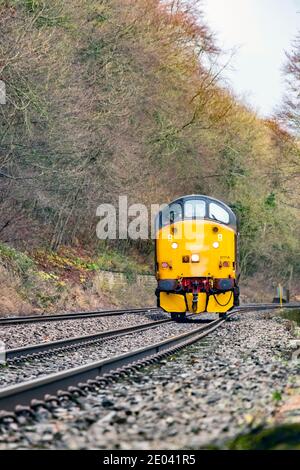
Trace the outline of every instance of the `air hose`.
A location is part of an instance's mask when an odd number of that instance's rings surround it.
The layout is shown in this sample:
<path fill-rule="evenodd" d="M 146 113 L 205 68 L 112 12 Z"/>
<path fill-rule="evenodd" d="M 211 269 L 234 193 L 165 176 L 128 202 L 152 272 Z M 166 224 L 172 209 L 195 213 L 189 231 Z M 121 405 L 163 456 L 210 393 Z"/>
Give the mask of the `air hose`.
<path fill-rule="evenodd" d="M 231 291 L 231 294 L 229 299 L 227 303 L 225 304 L 221 304 L 216 297 L 216 296 L 214 293 L 213 296 L 217 304 L 222 307 L 226 307 L 229 304 L 232 299 L 233 293 L 233 291 Z"/>

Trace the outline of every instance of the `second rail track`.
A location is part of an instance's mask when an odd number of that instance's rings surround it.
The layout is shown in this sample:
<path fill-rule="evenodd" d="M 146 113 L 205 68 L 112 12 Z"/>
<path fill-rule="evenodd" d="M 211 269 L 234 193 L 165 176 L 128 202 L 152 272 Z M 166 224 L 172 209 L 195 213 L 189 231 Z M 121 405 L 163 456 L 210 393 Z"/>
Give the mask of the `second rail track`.
<path fill-rule="evenodd" d="M 218 319 L 192 330 L 135 350 L 103 360 L 97 361 L 55 373 L 36 379 L 0 389 L 0 410 L 5 410 L 3 417 L 7 415 L 7 411 L 18 413 L 24 411 L 24 406 L 27 405 L 27 411 L 33 410 L 37 406 L 45 406 L 54 401 L 58 401 L 62 398 L 85 393 L 86 391 L 107 383 L 112 379 L 135 369 L 158 361 L 163 358 L 175 353 L 185 347 L 196 342 L 210 334 L 222 325 L 227 319 Z M 280 305 L 268 304 L 243 306 L 230 312 L 227 318 L 239 313 L 250 311 L 271 310 L 280 308 Z M 140 329 L 153 328 L 158 325 L 158 320 L 152 325 L 146 324 L 125 328 L 129 330 L 136 327 L 136 331 Z M 299 304 L 288 304 L 284 308 L 300 308 Z M 159 321 L 161 323 L 168 323 L 169 319 Z M 112 331 L 105 334 L 113 334 Z"/>

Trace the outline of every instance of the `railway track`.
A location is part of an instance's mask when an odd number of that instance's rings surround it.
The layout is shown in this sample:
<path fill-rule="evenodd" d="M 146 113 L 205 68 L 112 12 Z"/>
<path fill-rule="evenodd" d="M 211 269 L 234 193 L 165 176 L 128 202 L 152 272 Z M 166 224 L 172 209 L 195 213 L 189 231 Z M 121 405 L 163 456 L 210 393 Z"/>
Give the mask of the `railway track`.
<path fill-rule="evenodd" d="M 38 406 L 48 406 L 53 402 L 83 394 L 88 390 L 102 386 L 115 378 L 128 373 L 133 369 L 140 368 L 158 361 L 207 336 L 221 326 L 227 320 L 223 319 L 217 319 L 192 330 L 153 344 L 108 359 L 96 361 L 89 364 L 77 367 L 19 384 L 0 389 L 0 410 L 20 413 L 25 411 L 29 412 Z M 124 335 L 132 332 L 156 327 L 160 324 L 170 322 L 169 318 L 148 324 L 136 325 L 119 330 L 113 330 L 83 337 L 71 338 L 54 342 L 48 351 L 50 353 L 53 345 L 52 352 L 59 347 L 58 343 L 65 343 L 65 347 L 77 347 L 87 341 L 94 341 L 115 335 Z M 229 313 L 227 318 L 242 312 L 263 310 L 278 309 L 280 305 L 268 304 L 252 305 L 240 307 Z M 7 352 L 10 359 L 22 358 L 31 349 L 19 348 Z M 37 354 L 47 353 L 47 348 L 50 344 L 44 343 L 39 345 L 34 345 L 26 348 L 41 348 L 36 351 Z M 287 308 L 299 308 L 300 304 L 291 304 L 283 306 Z M 4 411 L 2 417 L 8 416 Z M 31 350 L 32 357 L 36 354 Z"/>
<path fill-rule="evenodd" d="M 21 324 L 54 321 L 70 320 L 86 318 L 94 318 L 101 317 L 114 316 L 133 313 L 142 313 L 153 312 L 159 310 L 155 307 L 149 307 L 145 308 L 137 308 L 114 310 L 95 311 L 79 312 L 73 312 L 60 314 L 46 315 L 41 314 L 35 315 L 25 316 L 19 317 L 15 316 L 5 317 L 0 317 L 0 326 L 9 325 L 16 325 Z"/>
<path fill-rule="evenodd" d="M 52 321 L 75 320 L 73 319 L 91 318 L 115 316 L 127 314 L 154 312 L 160 310 L 156 307 L 148 307 L 144 308 L 139 308 L 121 309 L 98 311 L 74 312 L 59 314 L 48 315 L 40 314 L 20 317 L 14 316 L 0 317 L 0 326 L 25 324 L 30 323 L 35 323 Z M 280 308 L 279 304 L 269 303 L 271 304 L 248 304 L 235 308 L 234 311 L 253 310 L 262 309 L 260 310 L 269 309 Z M 283 304 L 283 308 L 300 308 L 300 304 L 291 304 Z"/>
<path fill-rule="evenodd" d="M 99 343 L 105 339 L 114 339 L 132 333 L 151 329 L 166 323 L 170 323 L 172 319 L 164 319 L 142 324 L 137 324 L 122 328 L 109 330 L 87 335 L 83 335 L 51 341 L 47 341 L 40 343 L 32 344 L 21 347 L 6 350 L 6 360 L 9 364 L 14 363 L 19 363 L 25 360 L 36 359 L 37 357 L 48 356 L 52 354 L 64 352 Z M 232 312 L 242 312 L 246 310 L 258 309 L 254 304 L 253 306 L 241 307 L 237 308 Z M 279 308 L 273 305 L 266 305 L 261 309 Z M 197 314 L 193 314 L 186 317 L 189 319 Z"/>
<path fill-rule="evenodd" d="M 281 308 L 285 309 L 289 309 L 300 308 L 300 303 L 294 303 L 284 304 L 283 304 L 282 308 L 280 304 L 271 303 L 267 303 L 265 304 L 246 304 L 236 308 L 232 311 L 240 312 L 247 311 L 253 311 L 281 309 Z"/>
<path fill-rule="evenodd" d="M 123 328 L 110 330 L 97 333 L 90 335 L 85 335 L 53 341 L 45 342 L 7 350 L 6 353 L 6 359 L 10 362 L 14 362 L 36 358 L 37 356 L 48 355 L 61 352 L 66 351 L 80 347 L 87 346 L 94 344 L 104 339 L 111 339 L 123 336 L 132 333 L 151 329 L 166 323 L 170 323 L 172 319 L 164 319 L 142 324 L 133 325 Z"/>
<path fill-rule="evenodd" d="M 86 365 L 73 368 L 30 381 L 0 389 L 0 410 L 13 411 L 19 412 L 23 410 L 22 406 L 30 404 L 34 407 L 42 403 L 35 400 L 44 400 L 44 404 L 57 399 L 50 395 L 57 393 L 57 397 L 65 397 L 75 393 L 81 394 L 84 390 L 95 387 L 99 383 L 109 381 L 115 376 L 124 373 L 128 373 L 132 369 L 142 367 L 155 362 L 162 358 L 174 353 L 208 335 L 226 321 L 223 319 L 218 319 L 201 326 L 191 331 L 183 333 L 160 342 L 107 359 L 94 362 Z M 232 312 L 230 316 L 235 315 Z"/>

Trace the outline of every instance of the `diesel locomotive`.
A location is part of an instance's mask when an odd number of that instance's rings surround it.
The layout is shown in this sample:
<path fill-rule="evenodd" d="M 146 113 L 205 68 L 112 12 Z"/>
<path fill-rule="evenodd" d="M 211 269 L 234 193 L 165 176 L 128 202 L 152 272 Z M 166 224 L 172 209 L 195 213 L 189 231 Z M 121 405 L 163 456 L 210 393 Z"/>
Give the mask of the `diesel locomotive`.
<path fill-rule="evenodd" d="M 183 319 L 187 312 L 199 313 L 204 312 L 216 312 L 221 318 L 235 306 L 239 305 L 238 268 L 238 236 L 237 219 L 233 211 L 224 203 L 211 197 L 200 195 L 191 195 L 176 199 L 157 214 L 155 225 L 156 236 L 155 245 L 155 267 L 157 283 L 156 295 L 158 307 L 171 314 L 174 319 Z"/>

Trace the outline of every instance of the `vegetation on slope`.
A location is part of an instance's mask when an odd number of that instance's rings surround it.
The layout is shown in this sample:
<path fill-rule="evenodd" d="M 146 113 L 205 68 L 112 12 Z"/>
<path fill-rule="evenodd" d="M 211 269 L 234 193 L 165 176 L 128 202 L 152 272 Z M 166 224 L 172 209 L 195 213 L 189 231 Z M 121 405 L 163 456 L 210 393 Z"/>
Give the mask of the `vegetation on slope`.
<path fill-rule="evenodd" d="M 115 307 L 153 305 L 154 281 L 152 285 L 147 275 L 149 270 L 142 258 L 138 259 L 135 253 L 130 256 L 121 255 L 118 251 L 111 250 L 108 252 L 90 253 L 82 249 L 75 249 L 63 246 L 56 251 L 37 249 L 31 257 L 5 244 L 0 244 L 0 305 L 1 313 L 25 313 L 45 311 L 96 309 L 107 307 Z M 136 295 L 136 282 L 139 282 L 139 295 Z M 111 272 L 118 273 L 111 277 Z"/>
<path fill-rule="evenodd" d="M 298 188 L 299 174 L 299 144 L 295 135 L 283 130 L 275 120 L 263 121 L 236 99 L 221 83 L 217 62 L 221 53 L 197 6 L 197 1 L 121 0 L 70 0 L 66 3 L 55 0 L 0 0 L 0 79 L 6 83 L 7 105 L 0 105 L 0 238 L 2 242 L 30 252 L 40 248 L 57 250 L 61 245 L 82 246 L 97 251 L 96 224 L 96 207 L 103 202 L 116 203 L 119 195 L 128 194 L 129 202 L 162 203 L 183 194 L 204 193 L 223 199 L 235 209 L 241 220 L 241 266 L 243 274 L 266 273 L 270 279 L 285 281 L 291 274 L 295 277 L 300 275 Z M 106 245 L 105 252 L 112 248 L 124 253 L 133 247 L 145 254 L 151 253 L 151 242 L 120 242 Z M 293 69 L 289 69 L 290 81 L 294 83 Z"/>

